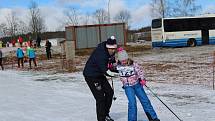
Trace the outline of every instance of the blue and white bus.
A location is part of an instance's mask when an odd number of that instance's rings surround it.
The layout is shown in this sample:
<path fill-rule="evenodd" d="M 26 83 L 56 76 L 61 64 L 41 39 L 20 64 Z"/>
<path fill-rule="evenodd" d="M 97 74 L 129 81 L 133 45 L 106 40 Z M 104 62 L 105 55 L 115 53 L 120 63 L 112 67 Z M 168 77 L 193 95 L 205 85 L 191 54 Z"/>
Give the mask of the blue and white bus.
<path fill-rule="evenodd" d="M 151 31 L 152 43 L 152 47 L 174 47 L 193 46 L 197 46 L 209 44 L 215 44 L 215 14 L 208 14 L 210 15 L 206 15 L 197 17 L 187 17 L 167 18 L 154 19 L 152 20 Z"/>

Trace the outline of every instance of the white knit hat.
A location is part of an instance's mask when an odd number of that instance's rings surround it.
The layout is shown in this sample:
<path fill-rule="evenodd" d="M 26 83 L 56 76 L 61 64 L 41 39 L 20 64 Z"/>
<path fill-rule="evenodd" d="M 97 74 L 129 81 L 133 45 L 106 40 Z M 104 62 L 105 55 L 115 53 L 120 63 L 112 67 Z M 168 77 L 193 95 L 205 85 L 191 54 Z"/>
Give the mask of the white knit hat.
<path fill-rule="evenodd" d="M 120 61 L 127 60 L 128 59 L 128 55 L 126 51 L 127 50 L 125 50 L 121 47 L 117 49 L 118 51 L 118 60 Z"/>
<path fill-rule="evenodd" d="M 112 48 L 113 49 L 117 48 L 117 45 L 116 40 L 114 36 L 111 36 L 111 37 L 107 39 L 106 44 L 107 49 L 108 48 Z"/>

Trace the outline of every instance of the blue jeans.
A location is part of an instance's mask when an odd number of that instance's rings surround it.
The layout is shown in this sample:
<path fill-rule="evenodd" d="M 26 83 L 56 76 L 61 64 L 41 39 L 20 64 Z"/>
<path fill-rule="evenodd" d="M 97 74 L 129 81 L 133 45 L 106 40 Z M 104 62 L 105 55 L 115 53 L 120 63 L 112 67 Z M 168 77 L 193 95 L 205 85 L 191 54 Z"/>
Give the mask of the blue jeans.
<path fill-rule="evenodd" d="M 124 87 L 126 96 L 127 96 L 128 100 L 128 121 L 137 121 L 137 111 L 136 96 L 137 96 L 140 101 L 141 104 L 145 113 L 149 114 L 153 120 L 154 119 L 157 118 L 156 112 L 154 110 L 149 99 L 148 98 L 145 92 L 143 87 L 142 87 L 140 83 L 135 84 L 137 85 L 131 86 L 126 86 Z"/>

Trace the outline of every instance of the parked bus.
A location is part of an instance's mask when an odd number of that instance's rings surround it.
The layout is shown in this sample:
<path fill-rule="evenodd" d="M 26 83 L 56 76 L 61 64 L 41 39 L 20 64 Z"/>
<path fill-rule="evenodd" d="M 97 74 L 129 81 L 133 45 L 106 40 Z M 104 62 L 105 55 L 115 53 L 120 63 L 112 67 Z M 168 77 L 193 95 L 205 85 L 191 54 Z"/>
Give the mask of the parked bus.
<path fill-rule="evenodd" d="M 196 17 L 187 17 L 167 18 L 153 19 L 152 22 L 151 31 L 152 43 L 152 47 L 174 47 L 193 46 L 197 46 L 211 44 L 215 44 L 215 14 L 211 14 L 213 15 L 207 15 Z"/>

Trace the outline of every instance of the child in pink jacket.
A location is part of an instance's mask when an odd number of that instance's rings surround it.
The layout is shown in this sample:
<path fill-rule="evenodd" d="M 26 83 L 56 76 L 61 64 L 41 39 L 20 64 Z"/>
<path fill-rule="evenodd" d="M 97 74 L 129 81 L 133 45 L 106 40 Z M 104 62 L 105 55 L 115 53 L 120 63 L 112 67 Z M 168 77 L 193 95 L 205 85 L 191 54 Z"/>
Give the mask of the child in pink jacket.
<path fill-rule="evenodd" d="M 146 82 L 144 78 L 144 75 L 142 67 L 135 62 L 129 58 L 127 53 L 123 48 L 119 48 L 118 51 L 118 63 L 117 67 L 116 67 L 119 73 L 121 82 L 122 82 L 123 86 L 123 88 L 128 99 L 128 121 L 137 121 L 137 111 L 136 96 L 137 96 L 149 120 L 150 121 L 160 121 L 157 116 L 156 113 L 153 108 L 150 101 L 147 96 L 144 90 L 143 86 L 144 86 Z"/>

